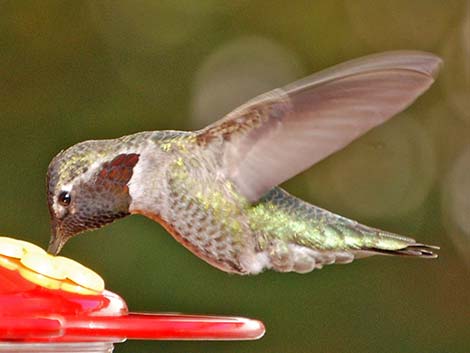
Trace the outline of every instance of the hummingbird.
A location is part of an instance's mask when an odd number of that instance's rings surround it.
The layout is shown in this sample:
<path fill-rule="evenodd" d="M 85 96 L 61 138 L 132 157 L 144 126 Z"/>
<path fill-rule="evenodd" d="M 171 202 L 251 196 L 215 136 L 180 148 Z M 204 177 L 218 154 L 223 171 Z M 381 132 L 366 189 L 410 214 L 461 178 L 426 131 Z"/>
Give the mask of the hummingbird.
<path fill-rule="evenodd" d="M 411 238 L 364 225 L 311 204 L 288 193 L 278 185 L 330 155 L 406 108 L 434 82 L 442 62 L 440 58 L 430 53 L 415 51 L 392 51 L 367 56 L 340 64 L 254 98 L 209 126 L 196 131 L 146 131 L 114 139 L 90 140 L 73 145 L 53 158 L 47 171 L 47 195 L 52 229 L 48 252 L 57 255 L 68 240 L 81 232 L 98 228 L 132 214 L 143 215 L 159 223 L 180 243 L 194 254 L 220 270 L 241 275 L 256 274 L 268 269 L 283 272 L 306 273 L 332 263 L 350 263 L 355 259 L 380 254 L 436 259 L 439 247 L 417 242 Z"/>

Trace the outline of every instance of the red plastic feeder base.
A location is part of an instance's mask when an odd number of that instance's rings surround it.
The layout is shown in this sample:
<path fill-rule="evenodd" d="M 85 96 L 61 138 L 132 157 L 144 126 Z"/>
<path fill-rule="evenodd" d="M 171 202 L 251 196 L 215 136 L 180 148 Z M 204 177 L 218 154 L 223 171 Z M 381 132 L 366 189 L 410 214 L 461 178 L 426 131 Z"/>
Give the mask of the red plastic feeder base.
<path fill-rule="evenodd" d="M 26 270 L 18 260 L 0 255 L 0 259 L 4 266 L 0 262 L 0 352 L 112 352 L 114 342 L 121 342 L 127 339 L 158 340 L 251 340 L 261 338 L 266 330 L 260 321 L 237 317 L 167 314 L 149 314 L 129 313 L 125 301 L 119 296 L 109 291 L 82 294 L 56 287 L 49 279 L 32 277 L 31 273 L 24 275 Z M 46 287 L 41 283 L 47 283 L 51 288 Z M 38 273 L 33 276 L 44 276 Z"/>

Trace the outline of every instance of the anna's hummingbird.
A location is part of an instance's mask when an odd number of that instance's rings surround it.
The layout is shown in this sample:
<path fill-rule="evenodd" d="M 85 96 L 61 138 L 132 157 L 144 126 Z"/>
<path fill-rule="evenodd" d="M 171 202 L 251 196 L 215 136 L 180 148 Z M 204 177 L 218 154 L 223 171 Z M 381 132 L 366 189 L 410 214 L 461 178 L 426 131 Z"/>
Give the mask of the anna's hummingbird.
<path fill-rule="evenodd" d="M 190 251 L 218 269 L 236 274 L 256 274 L 266 269 L 304 273 L 331 263 L 348 263 L 357 258 L 378 254 L 412 256 L 430 258 L 438 257 L 431 250 L 439 248 L 419 243 L 412 239 L 366 226 L 310 204 L 289 194 L 277 185 L 308 168 L 406 108 L 433 83 L 441 63 L 440 57 L 424 52 L 403 51 L 377 54 L 344 63 L 257 97 L 202 130 L 192 132 L 172 131 L 143 132 L 115 139 L 86 141 L 77 144 L 58 154 L 50 163 L 47 176 L 48 200 L 52 229 L 49 251 L 56 255 L 70 238 L 81 232 L 99 227 L 131 214 L 141 214 L 159 223 Z"/>

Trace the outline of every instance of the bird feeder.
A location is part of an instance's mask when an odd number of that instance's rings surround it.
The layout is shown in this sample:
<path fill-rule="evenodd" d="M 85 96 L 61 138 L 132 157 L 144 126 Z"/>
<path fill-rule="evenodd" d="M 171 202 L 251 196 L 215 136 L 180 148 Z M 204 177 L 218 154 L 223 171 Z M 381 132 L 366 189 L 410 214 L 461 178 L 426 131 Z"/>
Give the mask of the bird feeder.
<path fill-rule="evenodd" d="M 125 301 L 118 295 L 105 289 L 104 281 L 98 274 L 69 258 L 52 256 L 32 243 L 0 236 L 0 352 L 112 352 L 114 343 L 122 342 L 128 339 L 151 340 L 253 340 L 262 337 L 265 331 L 263 324 L 259 321 L 240 317 L 212 316 L 171 314 L 146 314 L 129 312 Z"/>

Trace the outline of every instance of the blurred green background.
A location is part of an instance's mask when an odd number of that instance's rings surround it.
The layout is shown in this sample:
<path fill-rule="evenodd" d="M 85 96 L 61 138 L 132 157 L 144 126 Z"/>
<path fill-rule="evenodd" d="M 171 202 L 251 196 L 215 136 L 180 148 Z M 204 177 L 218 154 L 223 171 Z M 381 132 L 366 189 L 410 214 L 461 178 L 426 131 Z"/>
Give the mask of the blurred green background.
<path fill-rule="evenodd" d="M 48 162 L 60 150 L 82 140 L 116 137 L 143 130 L 200 128 L 255 95 L 337 63 L 373 52 L 400 49 L 428 50 L 442 56 L 446 63 L 436 84 L 406 112 L 284 185 L 290 192 L 323 207 L 365 223 L 442 246 L 438 261 L 377 257 L 359 261 L 347 266 L 330 266 L 306 275 L 267 273 L 254 277 L 229 276 L 202 262 L 174 241 L 160 226 L 138 215 L 70 241 L 63 253 L 97 270 L 105 278 L 108 288 L 124 296 L 133 311 L 169 311 L 242 315 L 262 319 L 268 328 L 264 339 L 252 342 L 129 342 L 116 346 L 116 352 L 470 352 L 470 7 L 469 1 L 390 0 L 244 1 L 4 1 L 0 1 L 0 202 L 0 233 L 22 237 L 46 247 L 49 229 L 44 187 Z"/>

